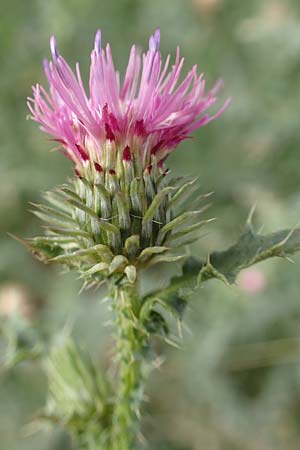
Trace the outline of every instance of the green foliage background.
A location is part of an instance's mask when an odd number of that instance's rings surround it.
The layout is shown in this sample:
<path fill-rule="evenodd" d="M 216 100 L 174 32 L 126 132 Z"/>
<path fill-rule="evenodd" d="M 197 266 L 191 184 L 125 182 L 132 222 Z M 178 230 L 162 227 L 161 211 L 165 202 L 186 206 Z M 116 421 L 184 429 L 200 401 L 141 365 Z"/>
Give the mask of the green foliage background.
<path fill-rule="evenodd" d="M 150 1 L 136 0 L 53 0 L 49 3 L 42 0 L 2 0 L 0 22 L 0 120 L 1 154 L 0 180 L 1 196 L 0 312 L 15 298 L 28 306 L 30 319 L 44 336 L 57 335 L 67 322 L 74 322 L 74 335 L 102 366 L 108 366 L 112 353 L 112 330 L 104 325 L 110 316 L 106 306 L 99 302 L 100 293 L 85 293 L 78 297 L 80 285 L 74 274 L 61 275 L 57 270 L 39 263 L 23 248 L 7 236 L 7 231 L 22 236 L 33 236 L 40 225 L 28 211 L 28 201 L 40 201 L 40 192 L 63 182 L 73 169 L 59 153 L 50 153 L 51 144 L 33 123 L 26 121 L 26 96 L 30 94 L 30 86 L 37 81 L 44 82 L 42 58 L 49 55 L 48 43 L 50 34 L 55 33 L 62 54 L 73 64 L 79 59 L 85 78 L 88 72 L 90 51 L 96 28 L 102 27 L 104 39 L 111 42 L 116 65 L 124 70 L 131 43 L 137 42 L 146 47 L 149 34 L 159 25 L 162 32 L 162 53 L 174 52 L 178 43 L 186 60 L 186 69 L 196 62 L 210 84 L 220 76 L 225 81 L 224 96 L 233 96 L 233 104 L 223 117 L 196 133 L 195 138 L 184 142 L 168 161 L 175 174 L 198 175 L 204 192 L 215 191 L 209 214 L 219 219 L 210 225 L 210 233 L 190 250 L 201 257 L 216 248 L 225 248 L 239 233 L 251 206 L 257 202 L 256 221 L 266 232 L 297 225 L 300 215 L 299 113 L 300 105 L 300 13 L 298 0 L 154 0 Z M 299 257 L 295 265 L 282 261 L 270 261 L 257 267 L 266 280 L 266 288 L 257 294 L 246 293 L 239 285 L 228 289 L 216 281 L 208 283 L 194 296 L 188 311 L 180 350 L 157 347 L 167 360 L 158 371 L 153 372 L 147 392 L 151 400 L 145 404 L 144 432 L 152 450 L 298 450 L 300 440 L 300 346 Z M 45 401 L 45 379 L 37 365 L 24 363 L 11 371 L 2 373 L 0 380 L 0 450 L 66 450 L 72 447 L 61 430 L 30 435 L 26 424 Z M 155 288 L 169 275 L 165 269 L 150 272 L 144 282 L 146 289 Z"/>

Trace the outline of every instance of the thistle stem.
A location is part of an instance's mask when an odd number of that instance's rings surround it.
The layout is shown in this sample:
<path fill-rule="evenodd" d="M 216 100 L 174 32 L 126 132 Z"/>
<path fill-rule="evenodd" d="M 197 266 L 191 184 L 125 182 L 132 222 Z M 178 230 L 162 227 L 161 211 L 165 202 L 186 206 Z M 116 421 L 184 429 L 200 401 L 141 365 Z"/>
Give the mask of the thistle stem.
<path fill-rule="evenodd" d="M 133 450 L 134 448 L 139 427 L 139 409 L 143 395 L 144 367 L 143 348 L 145 344 L 145 336 L 139 331 L 138 326 L 139 299 L 136 285 L 127 285 L 120 287 L 113 286 L 114 304 L 116 315 L 118 331 L 117 336 L 117 356 L 119 367 L 119 377 L 116 394 L 116 399 L 112 427 L 112 450 Z"/>

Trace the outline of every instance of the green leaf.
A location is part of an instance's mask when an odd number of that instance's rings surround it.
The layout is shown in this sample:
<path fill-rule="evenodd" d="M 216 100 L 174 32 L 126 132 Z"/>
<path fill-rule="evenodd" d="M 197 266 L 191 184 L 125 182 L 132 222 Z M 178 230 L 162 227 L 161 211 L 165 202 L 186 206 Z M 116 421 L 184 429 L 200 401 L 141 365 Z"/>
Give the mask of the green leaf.
<path fill-rule="evenodd" d="M 109 385 L 105 377 L 94 366 L 91 360 L 82 354 L 72 340 L 67 336 L 60 336 L 60 342 L 56 342 L 52 347 L 50 354 L 46 362 L 46 367 L 49 383 L 49 393 L 47 406 L 42 418 L 48 420 L 55 418 L 57 422 L 75 432 L 81 429 L 85 429 L 90 423 L 91 416 L 96 418 L 99 427 L 103 429 L 105 425 L 109 411 L 107 400 L 111 394 Z"/>
<path fill-rule="evenodd" d="M 284 230 L 267 235 L 256 234 L 250 224 L 247 224 L 244 231 L 236 244 L 224 251 L 219 252 L 215 252 L 211 254 L 209 263 L 217 272 L 222 274 L 226 278 L 229 283 L 233 283 L 241 270 L 272 257 L 287 257 L 295 253 L 300 250 L 300 229 L 288 230 Z M 204 277 L 210 278 L 209 269 Z"/>
<path fill-rule="evenodd" d="M 224 251 L 215 251 L 209 256 L 207 260 L 198 260 L 192 257 L 188 258 L 183 266 L 181 275 L 171 278 L 170 283 L 168 287 L 154 292 L 145 297 L 145 301 L 150 299 L 157 298 L 166 303 L 176 294 L 181 298 L 185 299 L 203 282 L 214 278 L 219 279 L 225 283 L 230 284 L 234 283 L 239 272 L 244 269 L 266 259 L 274 257 L 281 257 L 286 258 L 300 250 L 300 229 L 288 230 L 284 230 L 266 235 L 258 234 L 254 232 L 252 225 L 248 223 L 244 231 L 236 243 Z"/>
<path fill-rule="evenodd" d="M 44 357 L 45 346 L 41 337 L 33 327 L 22 317 L 16 314 L 10 317 L 0 317 L 1 354 L 0 363 L 0 369 L 8 370 L 14 367 L 22 361 L 31 361 Z"/>
<path fill-rule="evenodd" d="M 154 310 L 151 310 L 147 318 L 144 322 L 144 325 L 148 333 L 165 337 L 168 336 L 169 332 L 169 328 L 165 319 L 162 314 Z"/>
<path fill-rule="evenodd" d="M 164 311 L 176 321 L 178 329 L 179 335 L 181 335 L 181 322 L 183 315 L 185 309 L 187 304 L 187 301 L 177 293 L 174 293 L 168 297 L 170 298 L 160 298 L 159 296 L 155 297 L 146 297 L 144 302 L 140 311 L 140 319 L 144 324 L 148 332 L 154 334 L 159 334 L 166 338 L 169 332 L 169 328 L 165 319 L 160 312 L 156 310 L 157 306 Z M 170 344 L 172 342 L 166 341 Z"/>

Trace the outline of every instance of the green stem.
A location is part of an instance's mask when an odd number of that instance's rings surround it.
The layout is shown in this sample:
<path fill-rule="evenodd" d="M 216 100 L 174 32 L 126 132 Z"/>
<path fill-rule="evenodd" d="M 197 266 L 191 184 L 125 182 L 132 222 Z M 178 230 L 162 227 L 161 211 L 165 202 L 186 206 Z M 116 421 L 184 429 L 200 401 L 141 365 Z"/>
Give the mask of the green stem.
<path fill-rule="evenodd" d="M 145 338 L 142 333 L 137 329 L 138 322 L 139 300 L 137 292 L 137 287 L 132 285 L 127 285 L 120 287 L 113 286 L 114 304 L 116 313 L 118 330 L 117 337 L 117 355 L 119 367 L 119 379 L 116 394 L 116 399 L 113 417 L 112 432 L 112 450 L 133 450 L 134 448 L 139 428 L 139 409 L 143 394 L 144 363 L 143 354 L 143 349 L 145 342 Z"/>

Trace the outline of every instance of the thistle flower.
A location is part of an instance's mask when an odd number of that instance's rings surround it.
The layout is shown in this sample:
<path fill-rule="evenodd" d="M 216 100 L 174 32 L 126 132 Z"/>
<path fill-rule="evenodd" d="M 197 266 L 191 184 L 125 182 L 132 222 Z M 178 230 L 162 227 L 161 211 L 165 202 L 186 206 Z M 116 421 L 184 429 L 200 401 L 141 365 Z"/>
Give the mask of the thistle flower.
<path fill-rule="evenodd" d="M 115 70 L 109 43 L 104 51 L 101 46 L 101 33 L 98 29 L 95 39 L 95 45 L 91 55 L 91 63 L 89 85 L 89 97 L 84 88 L 78 64 L 76 66 L 76 76 L 72 71 L 63 57 L 59 54 L 54 36 L 50 40 L 52 62 L 44 61 L 45 73 L 50 86 L 50 95 L 39 85 L 33 86 L 33 98 L 29 99 L 28 104 L 33 119 L 41 124 L 41 129 L 50 134 L 61 144 L 66 155 L 75 162 L 77 173 L 83 176 L 95 175 L 95 171 L 116 169 L 118 160 L 133 161 L 140 168 L 144 169 L 152 163 L 153 156 L 161 166 L 169 153 L 194 130 L 205 125 L 219 116 L 228 105 L 228 99 L 217 113 L 210 116 L 206 112 L 216 101 L 222 82 L 217 82 L 210 91 L 205 92 L 205 81 L 203 75 L 198 76 L 196 64 L 188 73 L 181 83 L 179 83 L 184 61 L 178 48 L 173 66 L 169 70 L 170 58 L 169 54 L 164 64 L 159 49 L 161 32 L 157 30 L 149 40 L 149 50 L 141 56 L 136 46 L 132 46 L 124 79 L 121 85 L 119 73 Z"/>
<path fill-rule="evenodd" d="M 189 283 L 182 288 L 171 291 L 171 300 L 162 296 L 140 297 L 137 274 L 144 268 L 159 262 L 172 262 L 182 258 L 181 247 L 198 238 L 195 233 L 209 221 L 200 218 L 204 208 L 190 209 L 195 202 L 207 197 L 197 195 L 195 180 L 170 179 L 164 161 L 178 144 L 195 130 L 215 119 L 226 109 L 229 100 L 213 115 L 206 112 L 216 101 L 221 82 L 217 82 L 211 90 L 206 92 L 203 74 L 199 76 L 195 65 L 180 82 L 183 61 L 177 48 L 175 62 L 169 70 L 170 54 L 164 63 L 159 49 L 160 31 L 156 30 L 149 40 L 149 50 L 142 56 L 133 45 L 122 84 L 114 65 L 109 44 L 102 50 L 100 30 L 96 34 L 94 48 L 92 52 L 88 95 L 84 88 L 78 64 L 75 75 L 58 51 L 54 36 L 50 41 L 52 62 L 44 61 L 45 73 L 50 86 L 50 94 L 40 85 L 33 87 L 33 97 L 27 101 L 34 121 L 59 144 L 62 150 L 75 164 L 75 177 L 67 184 L 45 194 L 48 205 L 33 204 L 35 214 L 47 224 L 45 235 L 26 240 L 25 244 L 44 262 L 56 262 L 78 271 L 86 286 L 107 284 L 112 305 L 115 312 L 117 358 L 119 373 L 117 382 L 109 382 L 102 393 L 103 380 L 99 385 L 94 369 L 83 363 L 71 343 L 51 355 L 48 368 L 49 384 L 49 403 L 45 416 L 66 425 L 80 448 L 109 448 L 113 450 L 133 450 L 138 433 L 139 410 L 143 397 L 143 386 L 148 367 L 150 341 L 151 335 L 160 335 L 170 343 L 168 325 L 162 309 L 179 323 L 186 304 L 182 291 L 189 290 Z M 91 380 L 97 389 L 84 390 L 76 399 L 73 394 L 86 385 L 86 380 Z M 71 366 L 67 377 L 58 370 L 64 361 L 63 368 Z M 66 387 L 74 399 L 66 403 L 64 398 Z"/>
<path fill-rule="evenodd" d="M 164 64 L 159 49 L 161 32 L 157 30 L 150 38 L 148 51 L 141 55 L 136 46 L 132 46 L 125 75 L 122 83 L 114 66 L 109 43 L 102 49 L 100 29 L 96 34 L 94 48 L 92 52 L 88 95 L 83 85 L 78 64 L 75 75 L 58 51 L 55 39 L 52 35 L 50 42 L 52 62 L 44 61 L 44 70 L 50 86 L 50 94 L 40 85 L 33 86 L 33 98 L 29 98 L 28 103 L 32 119 L 40 124 L 42 130 L 53 136 L 67 156 L 74 162 L 76 176 L 73 182 L 73 188 L 63 187 L 60 191 L 64 201 L 55 194 L 48 195 L 48 199 L 59 211 L 39 205 L 37 215 L 43 219 L 48 218 L 55 226 L 48 229 L 48 242 L 52 248 L 46 259 L 53 256 L 54 245 L 58 261 L 74 265 L 75 259 L 87 254 L 89 270 L 95 271 L 95 263 L 99 264 L 98 269 L 110 273 L 112 265 L 122 271 L 129 265 L 146 264 L 155 255 L 169 251 L 169 243 L 195 230 L 197 224 L 189 225 L 185 231 L 181 228 L 200 212 L 198 211 L 176 213 L 178 202 L 193 183 L 170 184 L 166 176 L 165 160 L 178 144 L 196 129 L 202 127 L 221 115 L 228 105 L 229 100 L 214 114 L 210 115 L 206 112 L 216 101 L 221 82 L 217 82 L 213 88 L 206 92 L 203 74 L 198 75 L 195 65 L 180 83 L 180 79 L 184 61 L 178 47 L 174 64 L 169 68 L 171 58 L 169 54 Z M 106 256 L 99 255 L 99 245 Z M 82 271 L 82 260 L 78 265 Z"/>

